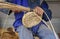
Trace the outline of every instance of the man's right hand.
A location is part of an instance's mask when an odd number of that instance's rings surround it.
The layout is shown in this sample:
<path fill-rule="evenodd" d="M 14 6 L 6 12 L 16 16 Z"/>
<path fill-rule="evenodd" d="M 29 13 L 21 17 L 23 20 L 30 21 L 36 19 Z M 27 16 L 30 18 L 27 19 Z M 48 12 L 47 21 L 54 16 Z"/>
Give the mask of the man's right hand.
<path fill-rule="evenodd" d="M 35 12 L 37 13 L 35 14 L 42 15 L 43 15 L 44 11 L 41 7 L 36 6 L 33 10 Z"/>

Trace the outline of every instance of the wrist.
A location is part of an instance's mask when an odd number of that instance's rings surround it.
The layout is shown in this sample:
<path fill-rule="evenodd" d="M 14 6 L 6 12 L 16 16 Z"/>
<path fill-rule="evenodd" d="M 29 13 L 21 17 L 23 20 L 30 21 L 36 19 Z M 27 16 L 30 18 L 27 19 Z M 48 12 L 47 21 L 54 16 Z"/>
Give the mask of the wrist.
<path fill-rule="evenodd" d="M 30 8 L 30 12 L 34 10 Z"/>

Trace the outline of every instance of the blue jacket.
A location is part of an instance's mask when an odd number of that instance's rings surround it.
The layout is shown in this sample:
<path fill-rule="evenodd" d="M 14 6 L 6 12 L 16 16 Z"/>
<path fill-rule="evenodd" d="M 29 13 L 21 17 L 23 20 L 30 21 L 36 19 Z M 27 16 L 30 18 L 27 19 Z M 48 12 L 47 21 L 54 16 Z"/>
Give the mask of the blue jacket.
<path fill-rule="evenodd" d="M 29 0 L 30 1 L 26 0 L 7 0 L 7 2 L 10 2 L 15 4 L 20 5 L 27 7 L 34 8 L 35 6 L 39 6 L 45 10 L 50 19 L 52 18 L 52 15 L 50 10 L 48 9 L 49 7 L 45 1 L 44 0 L 40 6 L 40 0 L 34 1 L 36 2 L 32 2 Z M 13 25 L 15 28 L 16 30 L 17 27 L 22 25 L 22 18 L 24 14 L 24 12 L 18 12 L 20 13 L 16 13 L 14 14 L 15 18 L 15 21 Z M 34 27 L 32 27 L 32 31 L 35 32 L 38 30 L 40 24 L 45 24 L 42 22 L 40 23 Z M 43 18 L 45 21 L 49 21 L 48 20 L 45 14 L 43 14 Z"/>

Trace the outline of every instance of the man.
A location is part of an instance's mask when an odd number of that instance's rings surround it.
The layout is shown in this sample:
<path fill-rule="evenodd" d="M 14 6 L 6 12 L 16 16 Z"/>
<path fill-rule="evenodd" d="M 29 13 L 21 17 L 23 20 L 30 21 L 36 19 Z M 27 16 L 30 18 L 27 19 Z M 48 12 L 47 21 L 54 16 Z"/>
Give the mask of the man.
<path fill-rule="evenodd" d="M 23 11 L 19 12 L 17 11 L 19 10 L 15 11 L 14 15 L 15 17 L 15 21 L 13 25 L 16 31 L 18 32 L 20 39 L 34 39 L 33 35 L 37 35 L 40 39 L 56 39 L 52 31 L 47 28 L 47 27 L 42 21 L 37 25 L 31 28 L 25 28 L 22 23 L 22 18 L 24 14 L 24 12 Z M 50 11 L 48 6 L 46 2 L 45 1 L 41 2 L 41 0 L 7 0 L 7 2 L 10 2 L 15 4 L 24 6 L 25 7 L 29 7 L 33 9 L 33 11 L 38 12 L 39 16 L 40 15 L 44 15 L 43 16 L 42 20 L 43 18 L 45 21 L 49 21 L 48 20 L 45 15 L 46 14 L 43 14 L 44 11 L 42 10 L 46 10 L 45 11 L 51 20 L 51 11 Z M 42 12 L 40 14 L 39 11 L 40 11 Z M 40 6 L 40 4 L 41 4 L 41 5 Z M 41 10 L 39 10 L 39 9 L 40 9 Z"/>

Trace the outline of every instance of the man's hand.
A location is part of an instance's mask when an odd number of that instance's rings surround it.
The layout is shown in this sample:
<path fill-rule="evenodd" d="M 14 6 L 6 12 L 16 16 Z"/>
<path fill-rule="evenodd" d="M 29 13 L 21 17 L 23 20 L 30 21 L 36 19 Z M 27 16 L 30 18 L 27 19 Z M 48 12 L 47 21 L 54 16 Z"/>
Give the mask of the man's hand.
<path fill-rule="evenodd" d="M 35 12 L 39 15 L 43 15 L 44 10 L 41 8 L 37 6 L 32 10 Z"/>

